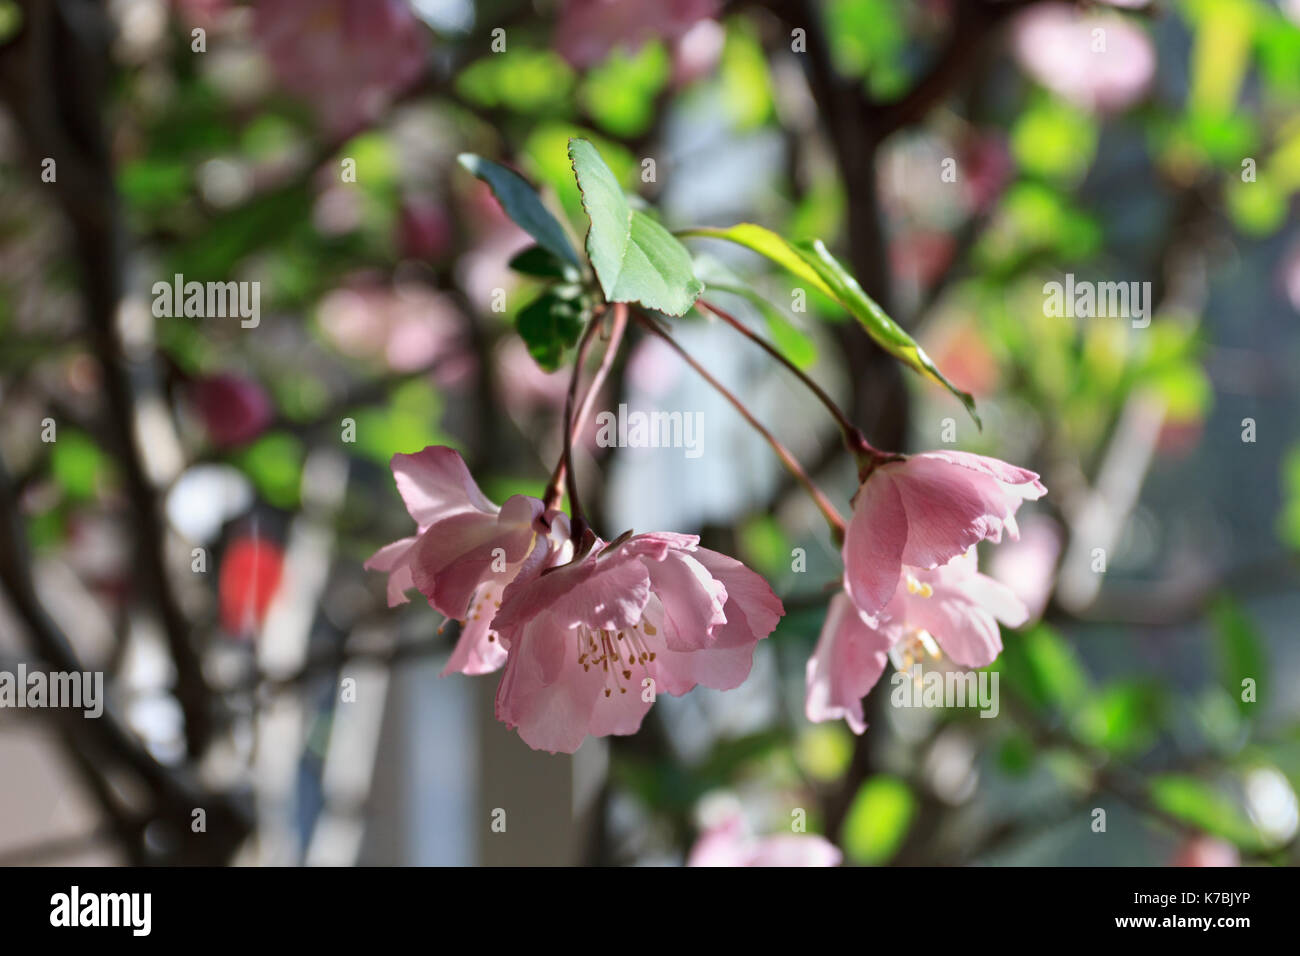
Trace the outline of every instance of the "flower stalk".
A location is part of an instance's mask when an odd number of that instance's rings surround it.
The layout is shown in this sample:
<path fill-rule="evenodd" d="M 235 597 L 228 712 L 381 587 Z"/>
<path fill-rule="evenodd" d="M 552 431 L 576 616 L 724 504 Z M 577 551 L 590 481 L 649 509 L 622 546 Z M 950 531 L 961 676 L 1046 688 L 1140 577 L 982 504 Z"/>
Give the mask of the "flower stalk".
<path fill-rule="evenodd" d="M 669 334 L 650 318 L 638 311 L 636 318 L 643 328 L 665 341 L 686 363 L 735 408 L 741 415 L 768 443 L 786 468 L 810 496 L 827 521 L 836 544 L 842 543 L 846 527 L 843 519 L 826 496 L 815 484 L 791 452 L 759 421 L 742 401 L 701 365 Z"/>

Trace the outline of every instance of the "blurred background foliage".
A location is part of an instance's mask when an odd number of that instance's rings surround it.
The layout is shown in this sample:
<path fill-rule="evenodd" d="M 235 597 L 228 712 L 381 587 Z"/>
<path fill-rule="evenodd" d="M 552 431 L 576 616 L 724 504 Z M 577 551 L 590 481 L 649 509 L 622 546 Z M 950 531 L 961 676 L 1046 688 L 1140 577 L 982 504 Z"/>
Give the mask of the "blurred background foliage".
<path fill-rule="evenodd" d="M 884 362 L 829 300 L 809 290 L 807 312 L 791 310 L 793 282 L 755 257 L 692 239 L 698 273 L 718 296 L 849 405 L 874 443 L 911 450 L 955 445 L 1040 470 L 1052 494 L 1022 518 L 1023 538 L 983 557 L 1035 610 L 1034 624 L 1003 636 L 1000 716 L 890 708 L 886 680 L 870 698 L 865 736 L 802 718 L 802 675 L 840 565 L 815 516 L 730 411 L 687 379 L 652 341 L 635 340 L 600 405 L 704 410 L 706 454 L 601 449 L 586 435 L 579 467 L 608 538 L 629 526 L 695 530 L 765 574 L 789 609 L 742 690 L 660 702 L 637 737 L 611 740 L 572 858 L 604 863 L 680 862 L 700 828 L 740 811 L 758 832 L 782 832 L 798 808 L 855 863 L 1294 863 L 1300 778 L 1296 563 L 1300 542 L 1300 229 L 1300 6 L 1290 0 L 1167 0 L 1066 4 L 995 0 L 756 2 L 345 0 L 122 0 L 31 5 L 0 0 L 0 52 L 8 113 L 0 117 L 0 433 L 8 510 L 29 547 L 34 588 L 83 663 L 105 669 L 126 730 L 167 773 L 182 767 L 232 803 L 224 860 L 471 862 L 472 850 L 385 855 L 360 837 L 322 850 L 321 820 L 352 817 L 360 835 L 393 809 L 370 783 L 384 760 L 348 757 L 356 781 L 329 783 L 338 676 L 359 659 L 394 669 L 450 650 L 436 614 L 419 601 L 390 612 L 364 558 L 409 530 L 386 461 L 436 442 L 461 449 L 489 497 L 542 490 L 555 454 L 566 373 L 540 370 L 512 327 L 539 284 L 506 268 L 528 241 L 455 157 L 471 150 L 519 168 L 581 237 L 584 221 L 565 146 L 570 135 L 591 139 L 622 183 L 673 228 L 755 221 L 794 238 L 823 239 L 981 408 L 980 432 L 948 394 Z M 817 411 L 768 365 L 693 312 L 680 321 L 680 338 L 756 407 L 846 507 L 855 477 Z M 33 74 L 21 74 L 37 23 L 52 17 L 74 36 L 57 96 L 71 124 L 99 115 L 104 154 L 58 155 L 58 181 L 42 183 Z M 155 315 L 151 287 L 174 277 L 259 282 L 261 324 Z M 1075 279 L 1153 283 L 1151 324 L 1047 315 L 1044 283 Z M 143 772 L 156 799 L 86 811 L 113 859 L 192 858 L 149 831 L 172 792 Z M 435 786 L 474 791 L 455 754 L 477 741 L 439 734 L 390 709 L 383 725 L 440 755 Z M 97 335 L 87 275 L 117 275 L 112 317 L 125 373 Z M 21 569 L 11 569 L 0 653 L 25 657 Z M 99 170 L 110 232 L 95 234 L 77 178 Z M 129 392 L 137 450 L 114 440 L 116 386 Z M 59 835 L 9 815 L 7 848 Z M 139 554 L 154 551 L 168 573 L 151 584 Z M 296 707 L 296 734 L 273 723 L 287 697 Z M 192 655 L 203 680 L 186 689 L 179 655 Z M 454 677 L 420 684 L 420 694 L 453 694 Z M 194 548 L 207 549 L 207 573 L 190 568 Z M 429 799 L 420 777 L 403 806 Z M 280 747 L 278 771 L 258 762 Z"/>

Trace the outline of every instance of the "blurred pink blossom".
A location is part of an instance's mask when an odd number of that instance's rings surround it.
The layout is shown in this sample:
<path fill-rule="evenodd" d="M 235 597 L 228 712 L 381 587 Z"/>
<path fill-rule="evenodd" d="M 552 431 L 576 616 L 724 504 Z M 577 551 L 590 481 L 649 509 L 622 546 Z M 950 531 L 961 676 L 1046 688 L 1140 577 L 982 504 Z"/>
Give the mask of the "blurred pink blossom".
<path fill-rule="evenodd" d="M 1026 605 L 1030 620 L 1038 619 L 1046 606 L 1054 586 L 1056 565 L 1062 545 L 1061 532 L 1056 522 L 1047 516 L 1035 514 L 1027 517 L 1020 523 L 1020 540 L 1008 542 L 993 552 L 990 567 L 991 575 L 1005 585 Z"/>
<path fill-rule="evenodd" d="M 438 361 L 435 378 L 442 387 L 455 387 L 462 384 L 475 367 L 475 359 L 466 340 L 464 319 L 447 297 L 417 284 L 403 284 L 395 288 L 359 281 L 328 293 L 318 305 L 317 319 L 323 334 L 341 353 L 359 359 L 379 359 L 396 372 L 414 371 Z"/>
<path fill-rule="evenodd" d="M 1240 865 L 1240 856 L 1236 847 L 1220 839 L 1207 836 L 1190 838 L 1182 845 L 1171 865 L 1182 867 L 1235 867 Z"/>
<path fill-rule="evenodd" d="M 673 83 L 679 88 L 710 75 L 717 66 L 725 45 L 726 35 L 725 27 L 713 20 L 703 19 L 693 25 L 672 44 Z"/>
<path fill-rule="evenodd" d="M 187 24 L 207 29 L 212 27 L 223 13 L 230 8 L 230 0 L 172 0 L 172 5 L 179 17 Z"/>
<path fill-rule="evenodd" d="M 683 36 L 700 20 L 712 17 L 718 11 L 718 0 L 564 0 L 554 40 L 557 51 L 573 66 L 580 69 L 600 64 L 616 47 L 634 53 L 651 38 L 673 40 Z"/>
<path fill-rule="evenodd" d="M 754 836 L 740 815 L 734 815 L 706 831 L 693 846 L 686 865 L 690 867 L 828 867 L 838 865 L 842 859 L 841 851 L 822 836 L 815 834 L 781 834 L 763 837 Z"/>
<path fill-rule="evenodd" d="M 330 135 L 348 136 L 375 119 L 394 95 L 418 78 L 424 69 L 427 39 L 425 29 L 404 0 L 263 0 L 255 5 L 254 30 L 279 81 L 287 91 L 310 102 Z"/>
<path fill-rule="evenodd" d="M 213 444 L 223 448 L 243 444 L 257 437 L 269 424 L 273 417 L 273 407 L 270 399 L 262 386 L 253 380 L 230 373 L 223 372 L 212 376 L 199 379 L 191 385 L 191 398 Z"/>
<path fill-rule="evenodd" d="M 1038 82 L 1078 107 L 1100 112 L 1121 111 L 1142 97 L 1151 83 L 1155 73 L 1156 57 L 1154 45 L 1145 31 L 1130 20 L 1114 14 L 1081 13 L 1069 5 L 1047 4 L 1029 9 L 1018 15 L 1013 25 L 1013 51 L 1022 68 Z"/>

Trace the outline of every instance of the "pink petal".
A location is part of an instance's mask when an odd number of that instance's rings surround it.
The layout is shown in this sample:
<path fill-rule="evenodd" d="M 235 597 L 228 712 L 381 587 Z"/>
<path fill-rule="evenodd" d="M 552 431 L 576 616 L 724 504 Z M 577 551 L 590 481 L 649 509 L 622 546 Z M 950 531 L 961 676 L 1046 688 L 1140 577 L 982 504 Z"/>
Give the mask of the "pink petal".
<path fill-rule="evenodd" d="M 985 666 L 996 659 L 1002 648 L 1000 630 L 992 615 L 986 610 L 959 597 L 936 592 L 932 598 L 919 598 L 911 602 L 906 622 L 907 627 L 927 630 L 949 658 L 961 667 L 972 669 Z"/>
<path fill-rule="evenodd" d="M 857 493 L 843 548 L 845 568 L 844 581 L 846 589 L 859 609 L 870 616 L 876 614 L 889 602 L 897 587 L 904 553 L 908 540 L 909 527 L 901 496 L 893 477 L 893 466 L 885 465 L 870 476 Z"/>
<path fill-rule="evenodd" d="M 482 675 L 496 671 L 505 663 L 507 655 L 506 649 L 491 627 L 492 614 L 480 614 L 469 618 L 464 624 L 452 654 L 442 672 L 442 676 L 459 673 L 471 676 Z M 484 590 L 484 597 L 488 602 L 499 598 L 500 587 L 493 585 Z"/>
<path fill-rule="evenodd" d="M 633 559 L 598 560 L 593 554 L 581 560 L 549 570 L 533 579 L 508 586 L 494 625 L 506 637 L 525 623 L 542 609 L 546 609 L 561 627 L 571 628 L 584 624 L 592 629 L 623 630 L 637 625 L 650 594 L 649 575 L 640 561 Z"/>
<path fill-rule="evenodd" d="M 815 652 L 808 662 L 806 672 L 806 717 L 815 722 L 844 718 L 855 733 L 862 733 L 866 727 L 861 701 L 879 679 L 885 668 L 890 641 L 884 634 L 868 625 L 849 598 L 841 593 L 833 597 Z"/>
<path fill-rule="evenodd" d="M 712 647 L 739 647 L 767 637 L 776 627 L 784 612 L 783 604 L 763 578 L 734 558 L 700 547 L 692 554 L 726 590 L 726 602 L 723 608 L 727 623 L 714 630 Z"/>
<path fill-rule="evenodd" d="M 505 524 L 490 516 L 471 511 L 442 519 L 423 533 L 412 550 L 410 561 L 414 583 L 429 600 L 430 604 L 446 616 L 458 619 L 464 617 L 475 591 L 484 580 L 496 580 L 504 585 L 514 574 L 509 565 L 522 561 L 532 543 L 533 533 L 528 524 Z M 495 563 L 501 570 L 494 570 Z"/>
<path fill-rule="evenodd" d="M 569 753 L 575 752 L 588 734 L 595 706 L 604 686 L 604 675 L 598 667 L 585 671 L 577 662 L 577 640 L 572 631 L 558 626 L 550 613 L 543 613 L 529 621 L 515 639 L 496 695 L 496 716 L 510 728 L 517 728 L 521 738 L 533 749 Z"/>
<path fill-rule="evenodd" d="M 390 573 L 387 585 L 387 603 L 390 608 L 409 602 L 404 592 L 415 587 L 408 561 L 409 553 L 417 540 L 415 536 L 398 540 L 381 548 L 364 563 L 363 567 L 368 570 L 376 570 Z"/>
<path fill-rule="evenodd" d="M 499 510 L 480 491 L 459 453 L 447 446 L 430 446 L 415 454 L 395 454 L 390 464 L 399 491 L 409 513 L 422 531 L 435 522 L 449 516 L 469 511 L 494 514 Z"/>
<path fill-rule="evenodd" d="M 671 650 L 689 651 L 708 646 L 714 629 L 728 621 L 722 607 L 729 596 L 721 583 L 715 581 L 706 568 L 685 551 L 673 551 L 661 561 L 645 561 L 644 566 L 649 574 L 652 587 L 664 610 L 663 640 Z"/>

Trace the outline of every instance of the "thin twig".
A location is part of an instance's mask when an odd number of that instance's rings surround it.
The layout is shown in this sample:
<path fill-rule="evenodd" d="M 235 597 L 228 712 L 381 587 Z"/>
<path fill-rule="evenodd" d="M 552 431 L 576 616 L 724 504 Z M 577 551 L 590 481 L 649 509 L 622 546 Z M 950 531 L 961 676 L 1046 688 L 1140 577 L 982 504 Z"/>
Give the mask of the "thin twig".
<path fill-rule="evenodd" d="M 817 487 L 791 452 L 777 439 L 773 433 L 760 423 L 741 400 L 686 352 L 675 339 L 642 313 L 638 312 L 635 317 L 645 329 L 665 341 L 686 363 L 735 408 L 741 415 L 769 444 L 787 469 L 810 496 L 828 522 L 833 536 L 837 543 L 843 542 L 846 524 L 826 495 Z"/>

